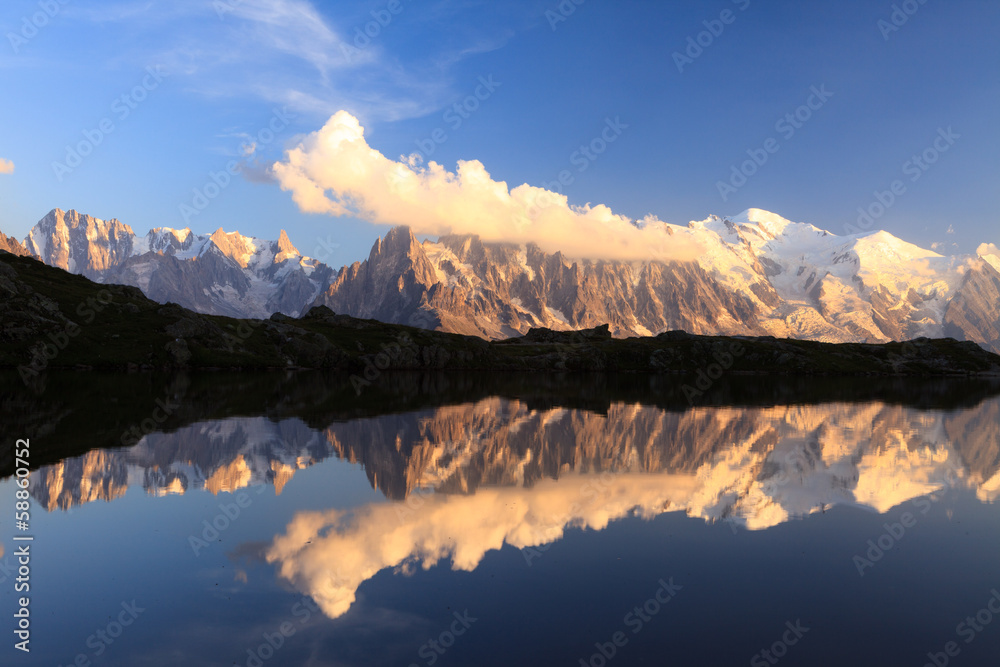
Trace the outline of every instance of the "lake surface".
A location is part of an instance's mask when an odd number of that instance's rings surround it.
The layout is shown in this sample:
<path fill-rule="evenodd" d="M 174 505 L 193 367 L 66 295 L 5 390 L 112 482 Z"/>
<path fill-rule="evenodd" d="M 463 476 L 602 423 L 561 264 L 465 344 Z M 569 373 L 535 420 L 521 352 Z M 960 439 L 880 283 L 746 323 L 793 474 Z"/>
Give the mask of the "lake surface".
<path fill-rule="evenodd" d="M 0 376 L 2 405 L 0 598 L 5 665 L 567 665 L 996 665 L 1000 646 L 1000 385 L 985 381 L 950 381 L 723 378 L 692 405 L 677 377 L 390 375 L 357 395 L 347 380 L 317 373 L 172 376 L 65 373 L 26 388 L 16 376 Z M 13 649 L 17 566 L 13 536 L 31 534 L 30 655 Z M 30 437 L 30 531 L 16 531 L 13 440 Z"/>

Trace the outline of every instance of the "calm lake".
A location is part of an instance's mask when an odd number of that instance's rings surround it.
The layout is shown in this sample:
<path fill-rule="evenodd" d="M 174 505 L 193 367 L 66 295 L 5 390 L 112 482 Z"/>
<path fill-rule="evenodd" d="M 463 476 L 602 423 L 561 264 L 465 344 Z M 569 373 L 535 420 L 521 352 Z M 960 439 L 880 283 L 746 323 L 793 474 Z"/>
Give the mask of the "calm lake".
<path fill-rule="evenodd" d="M 732 377 L 690 401 L 679 376 L 386 375 L 358 395 L 347 379 L 318 373 L 151 375 L 54 374 L 27 388 L 16 375 L 1 375 L 0 588 L 4 665 L 203 665 L 208 666 L 319 665 L 592 665 L 997 665 L 1000 646 L 1000 382 Z M 30 438 L 30 529 L 16 530 L 14 440 Z M 15 650 L 18 598 L 30 594 L 30 654 Z M 30 543 L 30 592 L 17 592 L 18 548 Z"/>

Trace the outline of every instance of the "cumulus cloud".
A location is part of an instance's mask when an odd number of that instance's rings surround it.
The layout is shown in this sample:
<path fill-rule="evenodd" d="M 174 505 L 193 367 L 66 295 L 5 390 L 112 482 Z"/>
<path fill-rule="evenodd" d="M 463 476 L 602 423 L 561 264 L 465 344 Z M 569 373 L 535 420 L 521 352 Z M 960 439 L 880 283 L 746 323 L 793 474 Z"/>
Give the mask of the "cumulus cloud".
<path fill-rule="evenodd" d="M 1000 257 L 1000 247 L 992 243 L 982 243 L 977 249 L 977 255 L 983 257 L 990 255 Z"/>
<path fill-rule="evenodd" d="M 0 157 L 0 174 L 10 174 L 14 172 L 14 163 L 11 161 Z"/>
<path fill-rule="evenodd" d="M 1000 273 L 1000 249 L 997 245 L 990 243 L 984 243 L 977 247 L 976 255 L 988 263 Z"/>
<path fill-rule="evenodd" d="M 336 216 L 355 216 L 377 224 L 407 225 L 417 234 L 478 234 L 484 241 L 533 242 L 547 252 L 561 251 L 572 258 L 633 260 L 638 259 L 694 259 L 702 251 L 685 228 L 668 225 L 650 215 L 638 222 L 617 214 L 604 205 L 571 206 L 564 195 L 526 184 L 510 189 L 505 182 L 493 180 L 479 160 L 459 161 L 454 172 L 433 161 L 421 166 L 414 155 L 393 161 L 368 145 L 358 119 L 345 111 L 339 111 L 319 130 L 306 136 L 271 168 L 283 190 L 289 191 L 301 211 Z"/>

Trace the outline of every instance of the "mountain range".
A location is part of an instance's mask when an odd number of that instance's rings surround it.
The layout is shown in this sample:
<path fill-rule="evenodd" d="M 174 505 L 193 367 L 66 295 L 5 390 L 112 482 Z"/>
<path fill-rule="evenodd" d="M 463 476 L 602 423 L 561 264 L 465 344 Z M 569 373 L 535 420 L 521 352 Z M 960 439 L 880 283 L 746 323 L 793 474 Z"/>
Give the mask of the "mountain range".
<path fill-rule="evenodd" d="M 756 208 L 736 215 L 665 227 L 665 233 L 697 244 L 703 251 L 696 261 L 603 261 L 546 253 L 533 244 L 484 243 L 474 235 L 447 235 L 420 242 L 407 227 L 396 227 L 376 241 L 367 259 L 337 270 L 298 252 L 283 230 L 275 242 L 219 231 L 200 236 L 187 229 L 155 228 L 140 238 L 124 223 L 54 209 L 31 229 L 20 252 L 99 282 L 133 285 L 157 302 L 171 301 L 198 312 L 260 319 L 276 312 L 297 316 L 320 304 L 347 315 L 495 339 L 522 335 L 532 328 L 579 329 L 608 324 L 613 337 L 648 336 L 671 330 L 710 335 L 758 335 L 836 342 L 875 342 L 944 337 L 973 341 L 1000 353 L 1000 250 L 984 243 L 970 256 L 943 256 L 879 231 L 842 236 Z M 19 248 L 13 239 L 0 239 L 1 249 Z"/>
<path fill-rule="evenodd" d="M 27 254 L 48 264 L 102 283 L 131 285 L 139 288 L 150 298 L 161 303 L 173 302 L 200 313 L 247 318 L 266 318 L 277 311 L 295 317 L 326 288 L 335 273 L 325 264 L 301 255 L 282 229 L 277 241 L 267 241 L 219 229 L 209 235 L 196 235 L 189 229 L 154 228 L 142 237 L 117 219 L 103 220 L 77 212 L 55 209 L 39 221 L 30 231 L 23 244 Z"/>

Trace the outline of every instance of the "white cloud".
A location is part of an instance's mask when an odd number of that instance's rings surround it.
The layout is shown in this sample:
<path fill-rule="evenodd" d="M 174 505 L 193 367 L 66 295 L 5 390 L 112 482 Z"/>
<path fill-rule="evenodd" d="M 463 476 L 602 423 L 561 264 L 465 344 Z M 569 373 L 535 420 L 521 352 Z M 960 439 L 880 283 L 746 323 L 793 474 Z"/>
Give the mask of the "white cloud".
<path fill-rule="evenodd" d="M 983 259 L 999 272 L 1000 272 L 1000 249 L 997 245 L 990 243 L 983 243 L 978 247 L 976 252 L 977 256 Z"/>
<path fill-rule="evenodd" d="M 177 21 L 187 21 L 190 28 L 182 38 L 172 37 L 170 43 L 178 54 L 194 60 L 202 58 L 200 65 L 210 67 L 220 62 L 263 61 L 280 51 L 312 63 L 321 72 L 343 60 L 338 49 L 341 39 L 308 0 L 175 0 L 169 3 L 140 2 L 124 2 L 71 9 L 68 13 L 91 23 L 126 23 L 156 41 L 167 24 Z"/>
<path fill-rule="evenodd" d="M 321 75 L 327 76 L 330 70 L 346 64 L 339 48 L 342 40 L 310 3 L 304 0 L 244 0 L 237 2 L 221 2 L 220 6 L 232 5 L 231 12 L 220 13 L 223 20 L 229 16 L 243 20 L 250 29 L 250 41 L 254 47 L 287 54 L 311 63 Z"/>
<path fill-rule="evenodd" d="M 323 118 L 344 107 L 365 118 L 390 121 L 421 116 L 440 108 L 455 95 L 450 69 L 456 62 L 502 45 L 511 35 L 498 27 L 488 27 L 457 40 L 430 41 L 422 57 L 397 58 L 389 50 L 407 31 L 436 25 L 443 15 L 461 12 L 463 8 L 444 3 L 420 7 L 404 1 L 403 9 L 368 42 L 357 42 L 357 31 L 374 20 L 369 10 L 345 3 L 324 6 L 308 0 L 178 0 L 168 3 L 127 0 L 93 7 L 67 7 L 67 13 L 89 24 L 118 23 L 133 36 L 132 47 L 107 53 L 109 65 L 130 68 L 137 61 L 158 63 L 173 76 L 184 77 L 185 90 L 211 98 L 255 98 Z"/>
<path fill-rule="evenodd" d="M 15 167 L 13 162 L 4 158 L 0 158 L 0 174 L 10 174 L 14 172 Z"/>
<path fill-rule="evenodd" d="M 955 234 L 955 231 L 953 225 L 949 225 L 946 231 L 946 234 Z"/>
<path fill-rule="evenodd" d="M 977 249 L 977 255 L 982 256 L 990 255 L 994 255 L 1000 257 L 1000 249 L 996 244 L 990 243 L 982 243 Z"/>
<path fill-rule="evenodd" d="M 421 167 L 414 156 L 393 161 L 368 145 L 358 119 L 345 111 L 339 111 L 319 130 L 306 136 L 271 168 L 282 188 L 290 192 L 301 211 L 336 216 L 355 216 L 377 224 L 407 225 L 417 234 L 477 234 L 485 241 L 532 242 L 548 252 L 560 251 L 572 258 L 631 259 L 694 259 L 701 251 L 688 234 L 650 216 L 636 223 L 602 205 L 570 206 L 566 196 L 526 184 L 509 189 L 505 182 L 493 180 L 479 160 L 459 161 L 453 173 L 433 161 Z"/>

